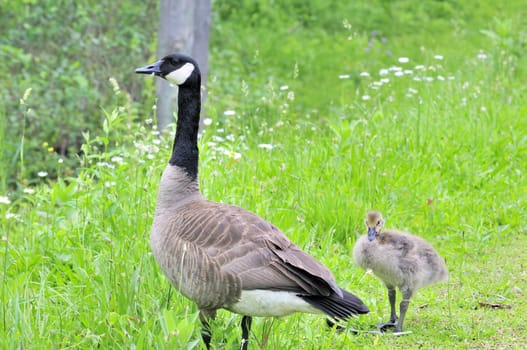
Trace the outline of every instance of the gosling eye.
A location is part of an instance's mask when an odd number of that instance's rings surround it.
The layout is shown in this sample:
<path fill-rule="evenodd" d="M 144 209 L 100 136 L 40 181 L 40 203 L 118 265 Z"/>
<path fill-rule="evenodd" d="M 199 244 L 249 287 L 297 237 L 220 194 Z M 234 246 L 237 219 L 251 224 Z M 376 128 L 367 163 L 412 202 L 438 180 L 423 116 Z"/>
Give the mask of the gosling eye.
<path fill-rule="evenodd" d="M 378 222 L 377 220 L 377 225 L 380 225 L 381 223 L 380 219 Z"/>

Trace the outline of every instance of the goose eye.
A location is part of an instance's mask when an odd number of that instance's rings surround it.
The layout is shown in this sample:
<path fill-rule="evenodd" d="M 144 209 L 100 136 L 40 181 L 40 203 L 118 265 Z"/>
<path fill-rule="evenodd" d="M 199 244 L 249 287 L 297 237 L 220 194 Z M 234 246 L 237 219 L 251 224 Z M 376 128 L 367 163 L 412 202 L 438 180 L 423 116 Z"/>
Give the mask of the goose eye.
<path fill-rule="evenodd" d="M 377 225 L 380 225 L 381 223 L 380 219 L 378 222 L 377 220 Z"/>

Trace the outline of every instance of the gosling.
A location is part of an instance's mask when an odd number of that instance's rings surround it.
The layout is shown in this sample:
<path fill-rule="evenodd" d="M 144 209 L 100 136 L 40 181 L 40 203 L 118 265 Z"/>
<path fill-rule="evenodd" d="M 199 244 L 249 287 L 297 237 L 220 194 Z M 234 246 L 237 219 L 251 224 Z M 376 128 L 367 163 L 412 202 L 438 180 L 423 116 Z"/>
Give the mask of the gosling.
<path fill-rule="evenodd" d="M 380 212 L 372 211 L 367 214 L 365 222 L 367 227 L 368 233 L 357 240 L 353 253 L 355 262 L 364 270 L 370 270 L 383 281 L 387 288 L 391 311 L 389 322 L 377 325 L 382 330 L 395 326 L 395 333 L 401 333 L 405 316 L 411 299 L 415 292 L 419 289 L 437 282 L 447 281 L 448 277 L 448 272 L 444 261 L 437 253 L 431 245 L 423 239 L 405 232 L 390 230 L 382 232 L 384 225 L 384 220 Z M 402 294 L 402 300 L 400 304 L 400 318 L 398 318 L 395 310 L 396 292 L 396 286 Z"/>

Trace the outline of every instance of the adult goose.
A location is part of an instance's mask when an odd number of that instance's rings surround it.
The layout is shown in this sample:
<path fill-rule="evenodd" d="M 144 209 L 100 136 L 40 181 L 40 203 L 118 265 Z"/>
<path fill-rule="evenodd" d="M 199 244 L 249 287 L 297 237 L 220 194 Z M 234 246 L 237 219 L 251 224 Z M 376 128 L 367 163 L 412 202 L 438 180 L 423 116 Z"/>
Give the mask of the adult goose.
<path fill-rule="evenodd" d="M 323 313 L 334 319 L 345 320 L 353 315 L 368 313 L 368 309 L 358 297 L 338 287 L 331 272 L 315 259 L 298 248 L 276 227 L 252 213 L 241 208 L 205 200 L 200 192 L 198 181 L 198 151 L 197 140 L 200 115 L 200 73 L 197 63 L 190 57 L 178 53 L 169 55 L 150 65 L 136 69 L 135 73 L 159 76 L 178 86 L 178 106 L 176 130 L 172 154 L 160 181 L 155 214 L 151 234 L 151 248 L 160 267 L 175 288 L 198 305 L 202 327 L 202 337 L 206 347 L 210 347 L 211 335 L 208 321 L 215 316 L 217 310 L 223 308 L 242 315 L 242 349 L 246 349 L 253 316 L 282 316 L 297 312 L 314 313 Z"/>
<path fill-rule="evenodd" d="M 423 239 L 405 232 L 390 230 L 383 231 L 384 221 L 381 213 L 377 211 L 372 211 L 367 213 L 365 222 L 367 227 L 367 234 L 359 238 L 354 246 L 353 257 L 358 266 L 366 270 L 370 269 L 378 277 L 383 281 L 387 288 L 391 311 L 390 321 L 377 326 L 382 329 L 395 326 L 395 333 L 402 332 L 403 323 L 411 298 L 418 289 L 437 282 L 446 281 L 448 277 L 448 272 L 444 261 L 437 253 L 431 245 Z M 402 300 L 400 304 L 400 319 L 397 318 L 395 307 L 396 295 L 396 286 L 402 294 Z"/>

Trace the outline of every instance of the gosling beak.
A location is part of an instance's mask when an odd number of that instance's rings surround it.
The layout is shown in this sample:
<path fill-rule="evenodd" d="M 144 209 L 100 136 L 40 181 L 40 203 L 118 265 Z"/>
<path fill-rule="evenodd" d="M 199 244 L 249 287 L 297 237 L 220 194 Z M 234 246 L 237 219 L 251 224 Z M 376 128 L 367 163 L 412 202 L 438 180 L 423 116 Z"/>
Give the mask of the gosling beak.
<path fill-rule="evenodd" d="M 157 75 L 157 76 L 161 75 L 161 64 L 164 62 L 160 60 L 152 64 L 141 68 L 137 68 L 134 73 L 143 74 L 148 74 Z"/>
<path fill-rule="evenodd" d="M 376 233 L 375 227 L 368 227 L 368 239 L 369 241 L 373 241 L 375 239 Z"/>

